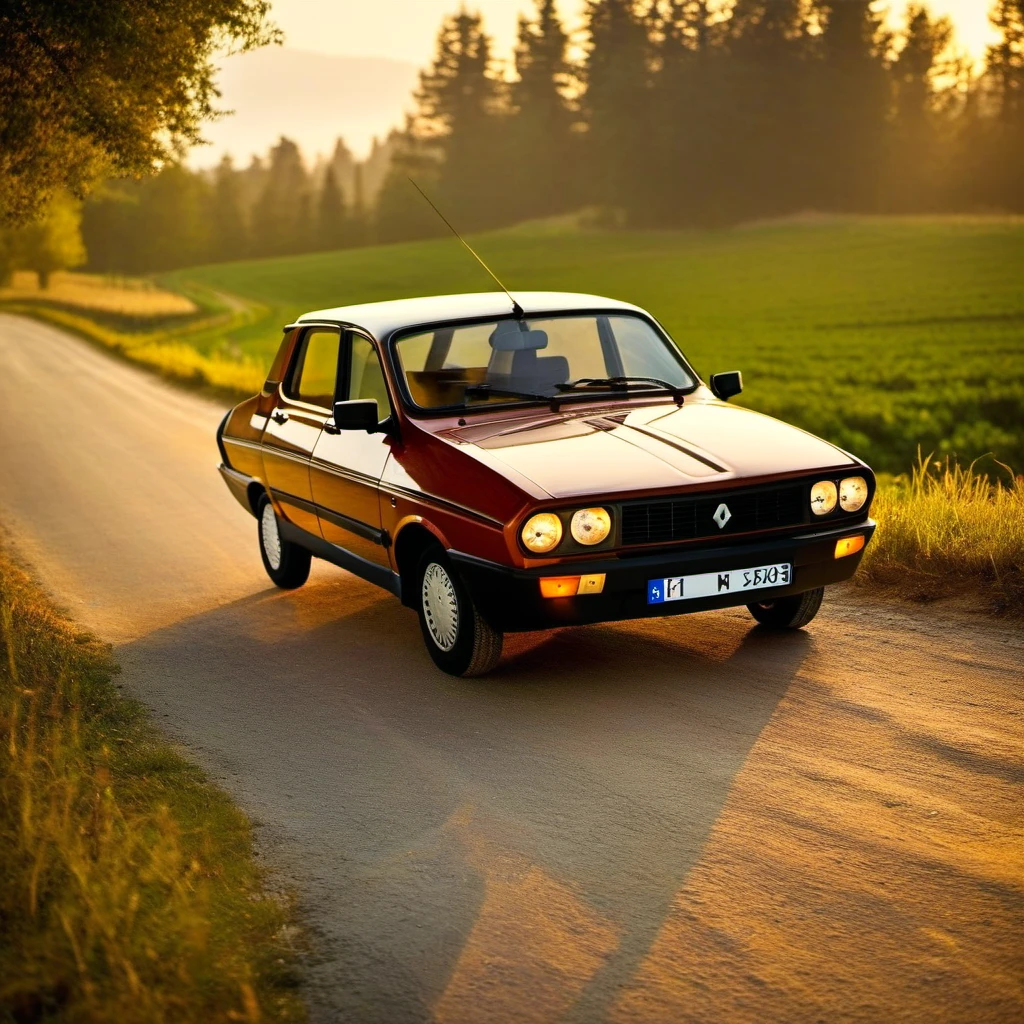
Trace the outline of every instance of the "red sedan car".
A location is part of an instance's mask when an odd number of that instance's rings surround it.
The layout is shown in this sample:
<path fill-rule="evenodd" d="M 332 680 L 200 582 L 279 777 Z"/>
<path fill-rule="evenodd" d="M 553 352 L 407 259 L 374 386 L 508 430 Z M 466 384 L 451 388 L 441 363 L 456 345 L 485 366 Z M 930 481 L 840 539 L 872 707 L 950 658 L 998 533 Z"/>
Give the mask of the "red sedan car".
<path fill-rule="evenodd" d="M 236 499 L 257 518 L 260 550 L 267 573 L 280 588 L 303 584 L 315 555 L 385 588 L 418 612 L 427 649 L 439 667 L 456 675 L 482 674 L 498 663 L 503 633 L 746 605 L 758 622 L 783 629 L 805 626 L 820 607 L 824 586 L 852 577 L 875 525 L 868 516 L 875 485 L 871 469 L 850 454 L 789 424 L 727 403 L 742 388 L 739 372 L 716 373 L 706 386 L 655 319 L 637 306 L 596 296 L 559 293 L 518 293 L 513 309 L 501 292 L 390 301 L 311 312 L 288 327 L 262 392 L 229 411 L 218 431 L 222 475 Z"/>

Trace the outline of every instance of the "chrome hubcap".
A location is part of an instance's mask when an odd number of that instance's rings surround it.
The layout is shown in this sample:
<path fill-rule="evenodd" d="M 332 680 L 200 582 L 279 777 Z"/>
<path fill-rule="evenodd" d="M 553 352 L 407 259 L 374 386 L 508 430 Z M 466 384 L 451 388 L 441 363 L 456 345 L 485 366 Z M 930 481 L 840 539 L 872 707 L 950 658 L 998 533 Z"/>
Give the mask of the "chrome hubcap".
<path fill-rule="evenodd" d="M 268 502 L 264 507 L 261 518 L 261 537 L 267 560 L 273 570 L 278 570 L 281 565 L 281 544 L 275 512 L 272 505 Z"/>
<path fill-rule="evenodd" d="M 443 651 L 450 651 L 454 646 L 457 638 L 459 621 L 458 612 L 458 604 L 453 583 L 445 569 L 437 563 L 431 563 L 424 573 L 421 596 L 424 615 L 428 630 L 435 644 Z"/>

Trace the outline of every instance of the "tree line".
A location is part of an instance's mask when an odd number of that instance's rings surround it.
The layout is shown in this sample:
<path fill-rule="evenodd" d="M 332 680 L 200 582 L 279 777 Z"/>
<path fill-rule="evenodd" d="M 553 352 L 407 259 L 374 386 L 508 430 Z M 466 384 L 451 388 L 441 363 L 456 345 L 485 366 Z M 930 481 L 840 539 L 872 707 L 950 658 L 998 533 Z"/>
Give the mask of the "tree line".
<path fill-rule="evenodd" d="M 90 270 L 145 273 L 205 262 L 282 255 L 433 236 L 446 230 L 408 181 L 423 185 L 461 230 L 478 230 L 583 210 L 598 225 L 640 227 L 711 227 L 811 210 L 878 214 L 1024 209 L 1024 0 L 995 0 L 989 15 L 999 40 L 987 49 L 984 73 L 977 74 L 955 44 L 952 24 L 916 1 L 906 8 L 905 28 L 894 35 L 869 0 L 587 0 L 581 47 L 574 48 L 551 0 L 536 0 L 534 16 L 521 18 L 511 70 L 496 61 L 481 17 L 464 9 L 443 19 L 433 60 L 422 73 L 407 122 L 359 164 L 340 140 L 332 156 L 309 169 L 295 143 L 283 138 L 267 156 L 239 169 L 227 158 L 213 171 L 195 172 L 171 160 L 158 174 L 138 180 L 110 179 L 83 206 L 80 223 Z M 0 238 L 0 277 L 32 247 Z M 61 199 L 56 224 L 69 225 L 67 202 Z"/>
<path fill-rule="evenodd" d="M 1000 40 L 988 48 L 984 73 L 976 75 L 956 45 L 950 20 L 933 16 L 923 2 L 908 5 L 903 32 L 891 33 L 869 0 L 588 0 L 582 54 L 575 62 L 553 0 L 538 0 L 535 18 L 521 19 L 511 79 L 499 74 L 481 18 L 464 10 L 444 20 L 432 65 L 422 73 L 414 111 L 397 143 L 397 156 L 377 207 L 378 236 L 384 240 L 436 233 L 439 227 L 410 191 L 406 177 L 421 179 L 460 226 L 472 230 L 589 207 L 609 223 L 646 227 L 714 226 L 808 210 L 886 213 L 1024 209 L 1024 0 L 996 0 L 989 16 Z"/>

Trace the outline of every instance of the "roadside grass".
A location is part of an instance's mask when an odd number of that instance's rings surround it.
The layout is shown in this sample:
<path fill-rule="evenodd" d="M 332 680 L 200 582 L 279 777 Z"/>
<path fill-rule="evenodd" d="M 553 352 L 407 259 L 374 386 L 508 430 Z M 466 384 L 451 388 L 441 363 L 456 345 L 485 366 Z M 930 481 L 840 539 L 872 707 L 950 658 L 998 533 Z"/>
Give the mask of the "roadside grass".
<path fill-rule="evenodd" d="M 183 287 L 178 297 L 188 304 L 190 312 L 168 312 L 161 302 L 147 308 L 128 305 L 116 309 L 119 298 L 109 294 L 103 308 L 67 298 L 74 291 L 69 287 L 62 302 L 41 298 L 40 293 L 0 291 L 0 312 L 30 316 L 76 334 L 171 381 L 232 402 L 259 391 L 267 370 L 262 361 L 244 353 L 240 347 L 224 340 L 225 335 L 267 315 L 258 304 L 222 294 L 201 285 Z M 124 290 L 132 292 L 135 281 Z"/>
<path fill-rule="evenodd" d="M 116 315 L 146 317 L 186 316 L 197 312 L 197 306 L 183 294 L 161 288 L 151 279 L 63 272 L 53 273 L 48 289 L 41 289 L 35 272 L 15 272 L 9 285 L 0 289 L 0 301 L 14 300 L 33 301 Z"/>
<path fill-rule="evenodd" d="M 118 693 L 108 651 L 55 612 L 29 578 L 0 549 L 0 1020 L 15 1022 L 55 1020 L 93 1024 L 159 1024 L 188 1021 L 303 1021 L 306 1015 L 296 989 L 294 928 L 288 899 L 268 896 L 253 856 L 251 826 L 246 817 L 151 725 L 142 706 Z"/>
<path fill-rule="evenodd" d="M 1004 468 L 1003 478 L 978 471 L 974 464 L 964 467 L 947 460 L 939 461 L 921 457 L 912 473 L 880 486 L 871 512 L 879 525 L 856 578 L 862 585 L 881 586 L 913 600 L 931 600 L 944 597 L 981 595 L 992 610 L 1016 616 L 1024 615 L 1024 479 Z"/>

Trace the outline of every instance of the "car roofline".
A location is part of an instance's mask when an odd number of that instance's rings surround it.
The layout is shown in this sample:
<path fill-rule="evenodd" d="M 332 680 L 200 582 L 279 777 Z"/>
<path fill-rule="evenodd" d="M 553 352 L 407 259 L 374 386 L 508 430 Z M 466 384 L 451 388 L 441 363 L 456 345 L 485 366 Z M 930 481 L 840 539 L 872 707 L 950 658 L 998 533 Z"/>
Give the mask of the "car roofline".
<path fill-rule="evenodd" d="M 382 344 L 399 331 L 434 328 L 442 326 L 515 318 L 505 293 L 484 292 L 394 300 L 346 306 L 307 312 L 284 328 L 290 330 L 319 324 L 359 329 Z M 578 313 L 637 313 L 654 320 L 649 312 L 633 304 L 601 296 L 578 293 L 544 292 L 524 292 L 518 297 L 526 318 L 548 315 L 570 315 Z M 442 313 L 443 305 L 453 306 L 451 313 Z"/>

